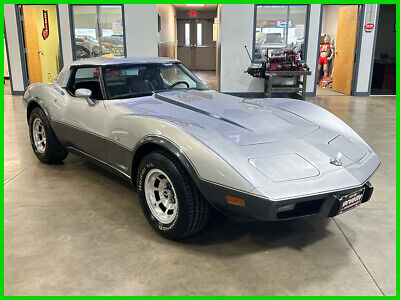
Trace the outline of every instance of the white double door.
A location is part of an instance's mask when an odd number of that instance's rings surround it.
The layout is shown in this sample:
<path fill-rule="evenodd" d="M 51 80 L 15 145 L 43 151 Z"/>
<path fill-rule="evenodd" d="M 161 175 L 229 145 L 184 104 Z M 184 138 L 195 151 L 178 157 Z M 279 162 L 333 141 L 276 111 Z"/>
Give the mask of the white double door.
<path fill-rule="evenodd" d="M 178 54 L 178 58 L 189 70 L 215 70 L 216 66 L 216 52 L 215 43 L 213 40 L 213 20 L 177 20 L 178 49 L 177 54 Z"/>

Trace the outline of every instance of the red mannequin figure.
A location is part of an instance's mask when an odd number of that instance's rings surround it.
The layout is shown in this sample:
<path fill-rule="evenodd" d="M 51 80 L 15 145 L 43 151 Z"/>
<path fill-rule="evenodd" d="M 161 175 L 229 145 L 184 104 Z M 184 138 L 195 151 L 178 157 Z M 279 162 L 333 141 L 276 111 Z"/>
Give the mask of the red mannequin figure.
<path fill-rule="evenodd" d="M 324 36 L 324 43 L 320 45 L 320 55 L 318 65 L 318 76 L 320 76 L 321 69 L 323 66 L 323 78 L 327 77 L 328 75 L 328 70 L 329 60 L 330 62 L 334 55 L 334 49 L 332 45 L 330 43 L 331 39 L 329 35 Z"/>

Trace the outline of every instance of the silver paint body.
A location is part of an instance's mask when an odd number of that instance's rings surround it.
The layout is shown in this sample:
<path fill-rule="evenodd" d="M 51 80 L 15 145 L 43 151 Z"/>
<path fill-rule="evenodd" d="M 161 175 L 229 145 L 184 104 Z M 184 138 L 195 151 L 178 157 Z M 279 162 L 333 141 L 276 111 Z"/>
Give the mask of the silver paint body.
<path fill-rule="evenodd" d="M 361 186 L 369 180 L 380 164 L 378 157 L 359 135 L 337 117 L 320 107 L 309 102 L 290 99 L 246 99 L 235 97 L 209 90 L 205 91 L 191 90 L 173 90 L 150 96 L 118 100 L 95 100 L 95 105 L 91 106 L 84 99 L 71 96 L 64 88 L 69 75 L 70 65 L 64 67 L 58 78 L 51 84 L 38 83 L 30 86 L 25 92 L 24 102 L 38 101 L 46 111 L 51 121 L 61 122 L 104 138 L 127 150 L 133 150 L 138 143 L 148 136 L 158 136 L 170 141 L 180 149 L 179 155 L 184 155 L 191 163 L 200 179 L 276 201 L 321 194 Z M 156 63 L 177 62 L 176 60 L 157 58 L 148 59 L 89 59 L 73 62 L 72 65 L 104 65 L 128 63 Z M 129 177 L 130 166 L 115 162 L 109 162 L 106 151 L 101 150 L 95 156 L 100 160 L 107 162 Z M 340 166 L 330 163 L 331 159 L 340 161 Z M 157 96 L 166 97 L 168 101 L 160 100 Z"/>

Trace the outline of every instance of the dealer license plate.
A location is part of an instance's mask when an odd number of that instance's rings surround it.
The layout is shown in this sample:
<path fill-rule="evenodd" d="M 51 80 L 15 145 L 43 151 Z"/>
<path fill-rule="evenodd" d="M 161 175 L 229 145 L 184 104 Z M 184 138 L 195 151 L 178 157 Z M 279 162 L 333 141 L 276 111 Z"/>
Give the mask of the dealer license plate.
<path fill-rule="evenodd" d="M 365 189 L 360 189 L 362 190 L 359 190 L 343 196 L 339 199 L 341 204 L 340 203 L 340 207 L 339 214 L 343 213 L 356 207 L 360 205 L 362 201 L 364 190 Z"/>

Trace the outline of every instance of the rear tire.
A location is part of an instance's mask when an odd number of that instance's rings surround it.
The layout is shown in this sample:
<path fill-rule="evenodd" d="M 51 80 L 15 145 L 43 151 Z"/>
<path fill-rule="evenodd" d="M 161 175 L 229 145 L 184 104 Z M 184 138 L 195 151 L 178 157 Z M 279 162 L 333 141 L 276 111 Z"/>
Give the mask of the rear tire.
<path fill-rule="evenodd" d="M 178 160 L 173 155 L 166 151 L 161 150 L 157 150 L 144 157 L 139 166 L 137 176 L 137 188 L 140 202 L 144 215 L 149 223 L 155 231 L 165 237 L 172 239 L 180 239 L 191 235 L 199 231 L 205 227 L 209 219 L 211 211 L 211 207 L 201 194 L 187 172 Z"/>
<path fill-rule="evenodd" d="M 36 156 L 41 162 L 49 164 L 53 164 L 60 163 L 68 156 L 68 152 L 65 148 L 60 142 L 53 131 L 47 118 L 41 108 L 35 107 L 32 111 L 29 117 L 29 132 L 31 144 L 33 150 Z"/>

